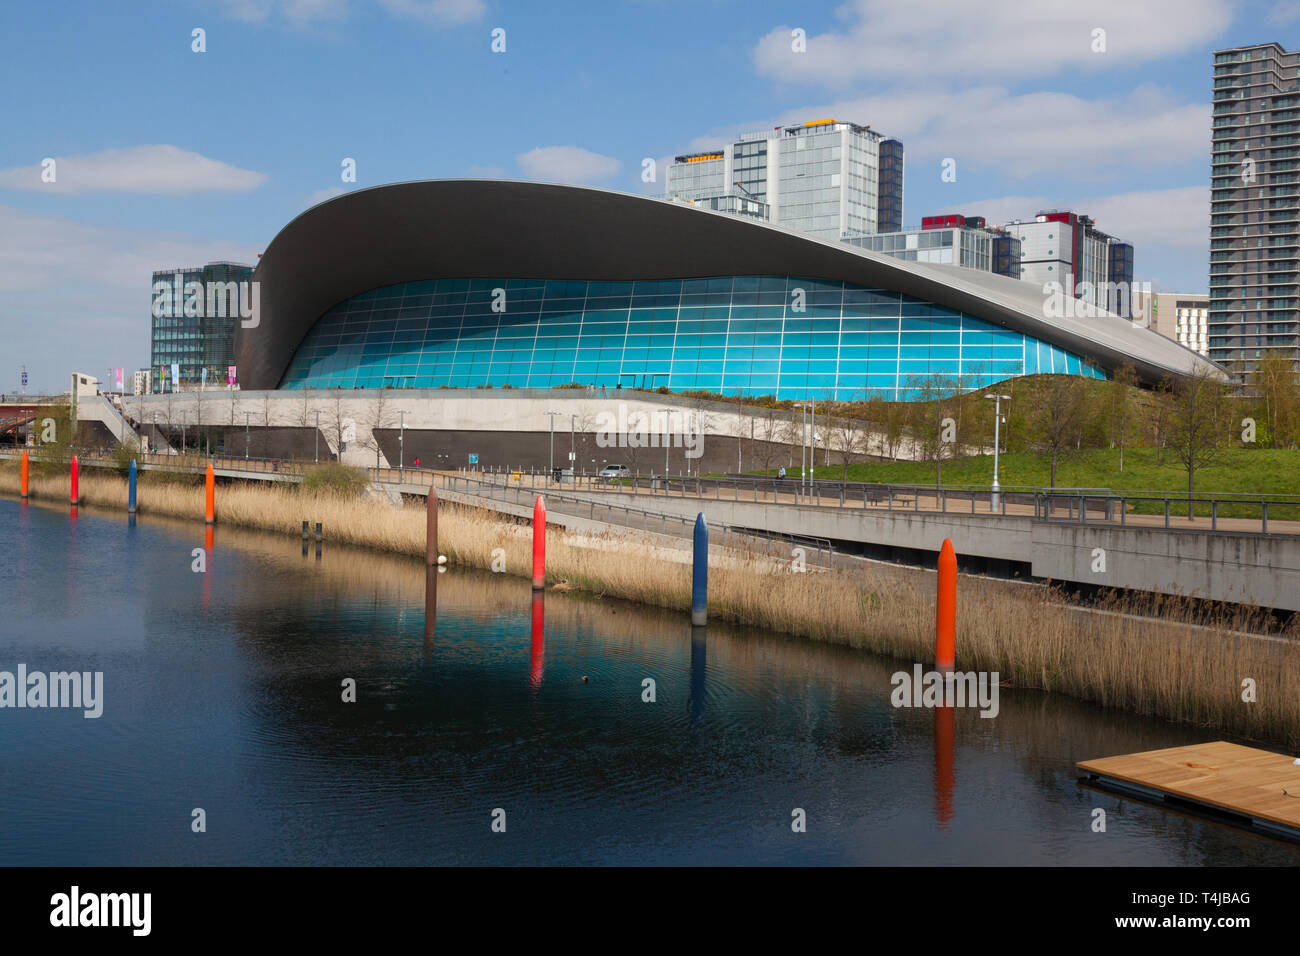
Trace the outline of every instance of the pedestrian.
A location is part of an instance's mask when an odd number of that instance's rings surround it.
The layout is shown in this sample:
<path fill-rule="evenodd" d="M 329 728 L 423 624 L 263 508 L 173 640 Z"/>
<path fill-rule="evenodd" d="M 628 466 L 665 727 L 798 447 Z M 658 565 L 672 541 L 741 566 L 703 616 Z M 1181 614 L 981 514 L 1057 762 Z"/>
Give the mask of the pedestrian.
<path fill-rule="evenodd" d="M 784 466 L 779 467 L 778 476 L 778 480 L 783 480 L 786 476 L 786 470 Z"/>
<path fill-rule="evenodd" d="M 421 463 L 421 459 L 417 456 L 414 461 L 414 463 L 415 467 L 419 468 Z"/>

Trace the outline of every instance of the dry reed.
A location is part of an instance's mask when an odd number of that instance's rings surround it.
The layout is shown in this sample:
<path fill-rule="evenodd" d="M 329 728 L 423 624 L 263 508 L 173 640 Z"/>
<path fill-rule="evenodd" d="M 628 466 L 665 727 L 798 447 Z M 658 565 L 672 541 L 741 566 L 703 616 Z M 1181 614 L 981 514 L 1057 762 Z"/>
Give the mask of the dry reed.
<path fill-rule="evenodd" d="M 998 671 L 1004 684 L 1060 693 L 1107 706 L 1197 725 L 1209 731 L 1300 746 L 1300 644 L 1292 627 L 1283 633 L 1257 608 L 1215 613 L 1181 599 L 1118 597 L 1098 611 L 1071 606 L 1053 589 L 963 575 L 959 585 L 957 663 L 961 670 Z M 935 578 L 927 571 L 877 564 L 858 570 L 796 574 L 764 557 L 740 557 L 710 569 L 710 617 L 926 663 L 933 659 Z M 224 484 L 217 488 L 218 523 L 299 535 L 302 521 L 323 522 L 327 540 L 420 557 L 425 547 L 423 504 L 396 505 L 379 498 L 350 499 L 301 493 L 295 486 Z M 690 606 L 689 565 L 666 559 L 636 533 L 612 533 L 592 548 L 592 537 L 552 529 L 548 539 L 548 579 L 556 585 L 682 611 Z M 490 569 L 495 548 L 503 549 L 508 574 L 527 577 L 532 566 L 527 526 L 494 513 L 443 503 L 439 519 L 440 545 L 450 565 Z M 202 519 L 203 487 L 151 482 L 139 488 L 139 512 Z M 118 477 L 82 475 L 81 492 L 84 505 L 125 510 L 127 484 Z M 34 500 L 67 501 L 67 478 L 38 476 L 30 484 Z M 0 492 L 17 493 L 17 468 L 0 465 Z M 1255 703 L 1242 701 L 1242 682 L 1249 677 L 1258 688 Z M 1248 630 L 1276 633 L 1268 637 L 1246 635 Z"/>

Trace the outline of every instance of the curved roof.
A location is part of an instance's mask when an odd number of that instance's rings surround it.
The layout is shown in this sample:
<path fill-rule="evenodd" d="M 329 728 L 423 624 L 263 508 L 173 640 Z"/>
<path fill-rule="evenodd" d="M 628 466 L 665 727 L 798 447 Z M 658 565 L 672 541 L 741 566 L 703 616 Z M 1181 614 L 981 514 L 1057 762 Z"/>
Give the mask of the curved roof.
<path fill-rule="evenodd" d="M 1032 283 L 961 267 L 913 263 L 800 233 L 779 226 L 665 200 L 595 188 L 519 181 L 446 179 L 398 183 L 352 191 L 307 209 L 282 229 L 263 253 L 253 278 L 260 283 L 259 325 L 236 329 L 234 352 L 242 386 L 264 390 L 277 387 L 298 345 L 320 316 L 338 303 L 364 291 L 405 282 L 443 278 L 539 278 L 623 281 L 745 275 L 789 275 L 891 289 L 952 308 L 1087 357 L 1108 371 L 1130 361 L 1145 382 L 1214 365 L 1161 334 L 1112 315 L 1062 320 L 1046 318 L 1042 290 Z"/>

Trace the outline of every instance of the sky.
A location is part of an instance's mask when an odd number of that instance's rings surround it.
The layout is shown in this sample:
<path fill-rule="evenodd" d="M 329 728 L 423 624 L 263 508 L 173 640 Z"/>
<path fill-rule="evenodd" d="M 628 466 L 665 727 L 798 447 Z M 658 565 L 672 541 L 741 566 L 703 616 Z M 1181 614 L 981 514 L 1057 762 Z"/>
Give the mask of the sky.
<path fill-rule="evenodd" d="M 300 211 L 349 189 L 424 178 L 491 177 L 585 184 L 637 193 L 662 194 L 664 165 L 679 153 L 719 145 L 740 133 L 827 117 L 865 124 L 905 144 L 904 227 L 917 227 L 923 215 L 961 211 L 1001 223 L 1054 207 L 1092 215 L 1100 229 L 1135 244 L 1135 279 L 1159 291 L 1203 292 L 1207 288 L 1212 50 L 1264 42 L 1300 47 L 1300 0 L 852 0 L 840 3 L 756 0 L 235 0 L 52 0 L 0 5 L 0 87 L 6 91 L 0 134 L 0 393 L 17 391 L 20 365 L 30 372 L 28 392 L 61 391 L 73 370 L 106 378 L 108 368 L 148 366 L 152 271 L 224 259 L 251 262 Z M 642 181 L 646 159 L 655 160 L 655 182 Z M 346 160 L 355 162 L 355 183 L 342 180 Z"/>

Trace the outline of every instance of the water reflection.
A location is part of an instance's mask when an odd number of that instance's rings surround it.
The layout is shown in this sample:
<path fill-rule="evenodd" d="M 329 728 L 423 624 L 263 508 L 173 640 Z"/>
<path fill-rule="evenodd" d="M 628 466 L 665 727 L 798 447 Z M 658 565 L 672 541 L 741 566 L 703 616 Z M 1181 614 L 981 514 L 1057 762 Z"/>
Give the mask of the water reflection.
<path fill-rule="evenodd" d="M 305 562 L 293 539 L 222 527 L 222 551 L 197 583 L 189 565 L 195 525 L 142 516 L 130 534 L 124 520 L 87 510 L 74 530 L 66 511 L 0 501 L 0 581 L 12 604 L 0 627 L 0 661 L 105 670 L 106 713 L 96 722 L 58 713 L 2 712 L 7 747 L 0 805 L 11 825 L 0 830 L 0 862 L 93 863 L 332 863 L 527 862 L 1296 864 L 1300 851 L 1290 845 L 1078 787 L 1075 760 L 1193 742 L 1199 731 L 1004 687 L 997 719 L 981 719 L 975 710 L 900 710 L 889 706 L 890 674 L 909 665 L 818 643 L 716 624 L 692 630 L 685 615 L 569 594 L 533 595 L 527 580 L 454 570 L 442 575 L 420 561 L 332 546 L 320 561 Z M 196 845 L 177 809 L 197 805 L 223 823 Z M 484 821 L 494 806 L 506 807 L 517 840 L 493 839 Z M 1105 807 L 1112 824 L 1101 839 L 1088 828 L 1095 806 Z M 790 833 L 790 809 L 808 809 L 808 833 Z M 659 702 L 641 702 L 641 680 L 655 677 Z M 356 703 L 340 700 L 345 677 L 357 682 Z"/>

